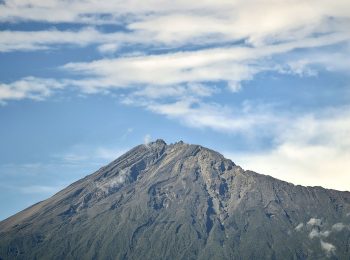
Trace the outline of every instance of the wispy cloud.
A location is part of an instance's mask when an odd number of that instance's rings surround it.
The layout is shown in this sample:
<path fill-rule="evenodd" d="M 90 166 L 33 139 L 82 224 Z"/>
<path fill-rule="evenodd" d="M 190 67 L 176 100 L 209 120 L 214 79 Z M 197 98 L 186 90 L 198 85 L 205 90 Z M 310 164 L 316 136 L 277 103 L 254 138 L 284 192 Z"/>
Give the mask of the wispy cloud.
<path fill-rule="evenodd" d="M 5 103 L 6 101 L 15 100 L 27 99 L 38 100 L 43 100 L 47 98 L 53 94 L 55 90 L 61 89 L 65 87 L 65 84 L 61 82 L 54 79 L 47 79 L 31 77 L 27 77 L 7 84 L 5 83 L 0 83 L 0 102 Z"/>

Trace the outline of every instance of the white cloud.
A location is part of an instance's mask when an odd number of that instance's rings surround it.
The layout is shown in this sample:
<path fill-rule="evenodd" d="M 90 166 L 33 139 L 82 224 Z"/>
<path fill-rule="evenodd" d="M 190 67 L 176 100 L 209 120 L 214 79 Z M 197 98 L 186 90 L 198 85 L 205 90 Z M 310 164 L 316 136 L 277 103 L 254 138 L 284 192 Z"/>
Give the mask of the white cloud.
<path fill-rule="evenodd" d="M 5 102 L 11 100 L 31 99 L 36 100 L 42 100 L 52 95 L 55 90 L 61 89 L 65 87 L 65 84 L 54 79 L 47 79 L 31 77 L 27 77 L 7 84 L 5 83 L 0 83 L 0 102 Z"/>
<path fill-rule="evenodd" d="M 348 107 L 341 107 L 337 109 L 332 109 L 322 113 L 315 113 L 296 118 L 285 117 L 288 123 L 288 128 L 281 127 L 275 134 L 275 147 L 269 150 L 258 153 L 251 152 L 238 154 L 226 153 L 226 156 L 232 159 L 243 167 L 276 177 L 293 183 L 309 186 L 325 186 L 329 188 L 344 190 L 350 190 L 350 176 L 348 172 L 350 165 L 348 158 L 350 157 L 350 143 L 347 137 L 350 130 L 350 115 Z M 337 178 L 334 178 L 330 173 L 336 174 Z"/>
<path fill-rule="evenodd" d="M 321 248 L 325 251 L 327 255 L 330 255 L 335 253 L 336 247 L 333 245 L 329 243 L 325 242 L 321 240 L 320 242 L 321 244 Z"/>

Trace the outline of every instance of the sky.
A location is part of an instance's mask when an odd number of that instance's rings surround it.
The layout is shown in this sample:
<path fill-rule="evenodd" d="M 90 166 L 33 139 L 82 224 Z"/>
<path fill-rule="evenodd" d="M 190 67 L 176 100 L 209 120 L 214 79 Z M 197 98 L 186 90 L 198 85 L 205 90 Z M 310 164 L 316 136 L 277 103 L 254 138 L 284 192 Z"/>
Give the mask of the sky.
<path fill-rule="evenodd" d="M 181 140 L 214 149 L 244 168 L 268 175 L 296 184 L 350 191 L 350 0 L 241 0 L 163 1 L 31 0 L 0 0 L 0 190 L 0 220 L 5 218 L 39 201 L 47 198 L 71 183 L 93 172 L 138 144 L 161 138 L 170 144 Z"/>

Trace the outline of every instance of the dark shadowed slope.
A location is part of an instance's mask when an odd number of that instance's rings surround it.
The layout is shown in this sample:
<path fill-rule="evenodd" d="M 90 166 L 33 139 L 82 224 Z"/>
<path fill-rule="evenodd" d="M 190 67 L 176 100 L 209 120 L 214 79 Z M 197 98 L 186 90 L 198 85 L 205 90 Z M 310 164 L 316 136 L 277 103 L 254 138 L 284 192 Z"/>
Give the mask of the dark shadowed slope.
<path fill-rule="evenodd" d="M 324 189 L 319 187 L 307 187 L 297 186 L 249 171 L 245 171 L 218 153 L 200 146 L 180 143 L 167 145 L 162 139 L 150 144 L 138 146 L 98 171 L 74 183 L 47 200 L 36 204 L 0 223 L 0 258 L 7 259 L 263 259 L 320 259 L 325 258 L 350 259 L 350 193 Z"/>

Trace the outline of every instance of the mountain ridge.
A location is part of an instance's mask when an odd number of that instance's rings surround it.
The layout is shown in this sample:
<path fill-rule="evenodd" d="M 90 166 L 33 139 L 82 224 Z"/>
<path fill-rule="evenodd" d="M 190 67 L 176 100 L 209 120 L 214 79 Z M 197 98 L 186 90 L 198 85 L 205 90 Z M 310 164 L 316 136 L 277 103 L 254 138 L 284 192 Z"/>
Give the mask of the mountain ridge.
<path fill-rule="evenodd" d="M 152 143 L 137 146 L 99 170 L 75 182 L 53 196 L 26 209 L 5 220 L 0 222 L 0 257 L 19 259 L 48 257 L 54 259 L 66 258 L 75 259 L 83 258 L 126 259 L 164 259 L 168 258 L 185 259 L 235 258 L 239 259 L 270 258 L 300 259 L 325 258 L 344 259 L 349 256 L 350 226 L 350 193 L 315 187 L 305 187 L 278 180 L 270 176 L 244 170 L 222 155 L 205 147 L 179 142 L 167 145 L 163 140 L 159 139 Z M 338 231 L 332 227 L 338 223 Z M 61 250 L 56 249 L 57 244 Z"/>

